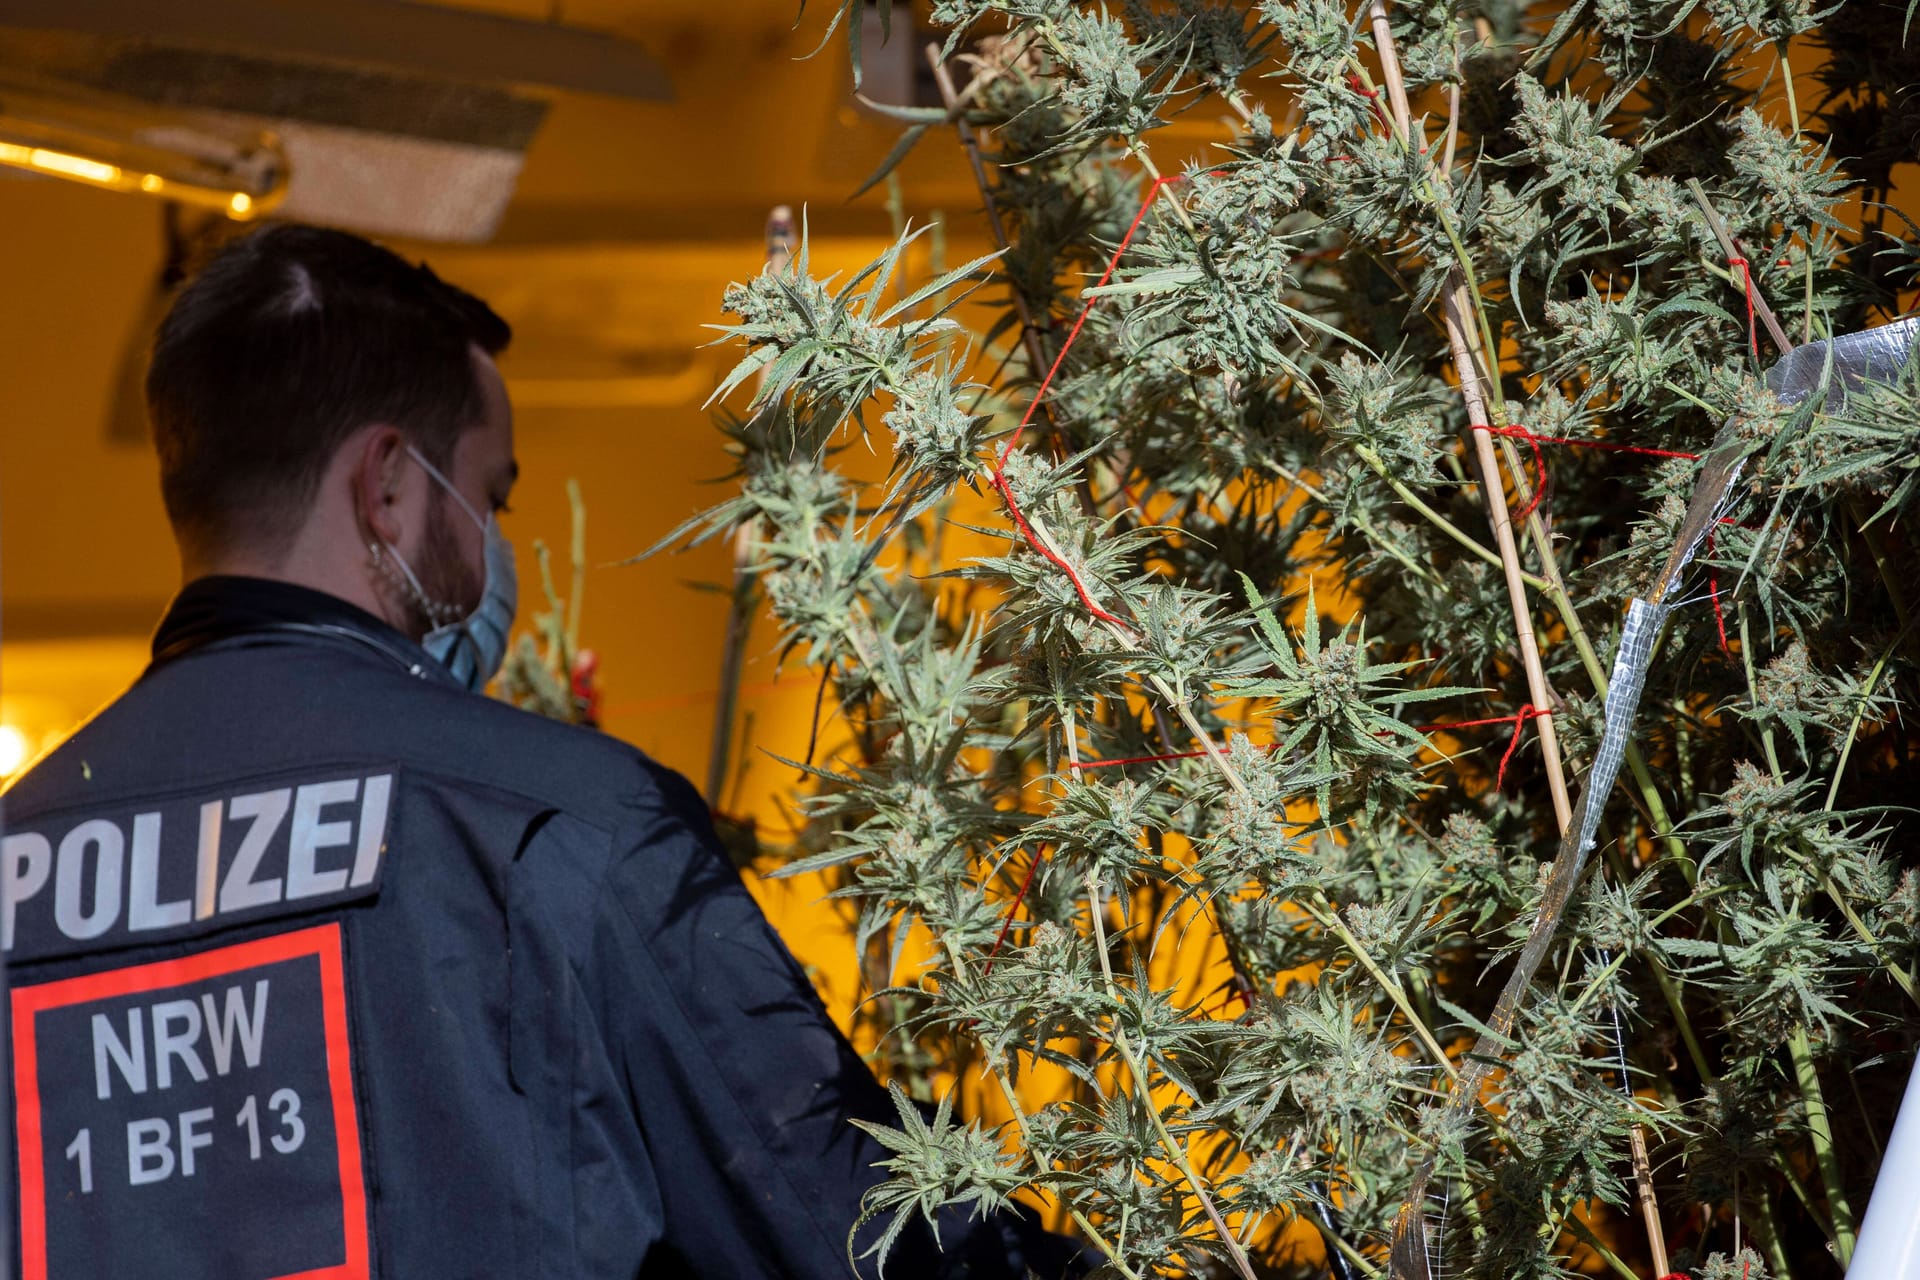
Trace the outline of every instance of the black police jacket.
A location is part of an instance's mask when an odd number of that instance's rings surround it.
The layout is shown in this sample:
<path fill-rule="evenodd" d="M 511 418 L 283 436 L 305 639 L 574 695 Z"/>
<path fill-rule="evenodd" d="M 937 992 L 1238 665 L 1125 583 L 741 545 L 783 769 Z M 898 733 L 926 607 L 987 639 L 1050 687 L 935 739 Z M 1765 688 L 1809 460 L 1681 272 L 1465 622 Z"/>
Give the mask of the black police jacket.
<path fill-rule="evenodd" d="M 6 796 L 0 939 L 7 953 L 19 1275 L 41 1277 L 400 1277 L 823 1277 L 849 1274 L 849 1230 L 887 1152 L 848 1120 L 894 1121 L 890 1101 L 846 1042 L 718 848 L 702 802 L 685 780 L 610 737 L 541 720 L 459 688 L 419 647 L 344 601 L 285 584 L 231 578 L 196 581 L 177 600 L 155 639 L 156 662 L 136 685 L 20 780 Z M 918 1228 L 897 1246 L 888 1275 L 1055 1276 L 1075 1267 L 1071 1248 L 1020 1215 L 942 1221 L 943 1256 Z"/>

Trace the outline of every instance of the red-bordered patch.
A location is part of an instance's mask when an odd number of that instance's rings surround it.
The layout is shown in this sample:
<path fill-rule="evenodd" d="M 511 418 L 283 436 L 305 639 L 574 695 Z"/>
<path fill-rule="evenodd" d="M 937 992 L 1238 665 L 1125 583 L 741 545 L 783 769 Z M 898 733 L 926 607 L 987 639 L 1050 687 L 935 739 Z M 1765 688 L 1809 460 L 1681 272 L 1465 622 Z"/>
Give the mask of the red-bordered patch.
<path fill-rule="evenodd" d="M 353 1091 L 340 925 L 333 923 L 176 958 L 14 989 L 12 1012 L 23 1280 L 112 1271 L 106 1260 L 139 1256 L 160 1275 L 226 1274 L 244 1257 L 247 1273 L 278 1280 L 368 1280 L 370 1248 L 358 1121 Z M 46 1150 L 49 1135 L 58 1147 L 69 1130 L 76 1135 L 64 1152 Z M 124 1151 L 125 1169 L 107 1157 Z M 111 1146 L 124 1128 L 125 1146 Z"/>

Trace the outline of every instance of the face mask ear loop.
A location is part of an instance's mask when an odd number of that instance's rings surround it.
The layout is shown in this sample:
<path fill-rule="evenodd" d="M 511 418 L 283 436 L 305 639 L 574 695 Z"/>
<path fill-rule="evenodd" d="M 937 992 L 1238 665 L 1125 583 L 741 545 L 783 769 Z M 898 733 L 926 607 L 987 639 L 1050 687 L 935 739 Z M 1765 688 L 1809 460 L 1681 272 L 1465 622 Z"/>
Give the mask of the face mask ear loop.
<path fill-rule="evenodd" d="M 429 474 L 454 500 L 484 533 L 488 523 L 470 504 L 441 471 L 428 461 L 413 444 L 408 444 L 405 449 L 409 456 Z"/>
<path fill-rule="evenodd" d="M 408 562 L 393 545 L 375 541 L 369 543 L 375 568 L 384 571 L 391 579 L 395 576 L 417 605 L 428 615 L 429 621 L 440 625 L 456 608 L 437 601 L 427 594 Z"/>

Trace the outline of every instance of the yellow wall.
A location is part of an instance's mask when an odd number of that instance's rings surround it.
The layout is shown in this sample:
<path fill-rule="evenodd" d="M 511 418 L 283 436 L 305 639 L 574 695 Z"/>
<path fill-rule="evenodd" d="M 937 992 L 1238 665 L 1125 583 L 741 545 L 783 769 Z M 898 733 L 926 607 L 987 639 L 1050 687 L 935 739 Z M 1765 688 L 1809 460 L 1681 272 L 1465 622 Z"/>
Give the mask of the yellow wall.
<path fill-rule="evenodd" d="M 898 128 L 854 109 L 843 54 L 805 59 L 819 32 L 795 32 L 787 0 L 647 6 L 604 0 L 572 6 L 577 20 L 628 31 L 668 63 L 678 97 L 662 105 L 561 98 L 529 154 L 518 196 L 492 246 L 396 246 L 494 301 L 518 331 L 503 367 L 511 386 L 530 386 L 516 424 L 523 478 L 505 527 L 520 545 L 524 624 L 539 606 L 530 542 L 541 537 L 564 553 L 569 518 L 563 483 L 577 476 L 588 507 L 588 554 L 603 565 L 641 552 L 689 514 L 724 497 L 728 458 L 701 402 L 734 357 L 704 350 L 724 286 L 760 269 L 765 213 L 778 201 L 809 210 L 819 268 L 853 270 L 883 250 L 890 225 L 878 192 L 851 206 L 844 197 L 889 149 Z M 162 256 L 159 205 L 143 198 L 0 174 L 0 725 L 0 757 L 44 749 L 131 682 L 145 663 L 145 640 L 178 582 L 175 560 L 145 443 L 109 440 L 106 426 L 128 352 L 138 342 Z M 724 583 L 731 570 L 722 547 L 591 571 L 585 596 L 584 642 L 600 652 L 606 728 L 698 781 L 704 776 L 726 608 L 724 597 L 689 585 Z M 757 748 L 802 752 L 815 684 L 804 670 L 777 671 L 764 619 L 748 649 L 743 699 L 745 776 L 730 806 L 783 830 L 774 797 L 793 776 Z M 845 1023 L 855 998 L 852 950 L 819 886 L 755 880 L 754 887 Z M 903 170 L 910 211 L 973 208 L 972 181 L 950 140 L 927 148 Z M 555 380 L 614 369 L 637 353 L 651 388 L 594 408 L 553 407 Z"/>

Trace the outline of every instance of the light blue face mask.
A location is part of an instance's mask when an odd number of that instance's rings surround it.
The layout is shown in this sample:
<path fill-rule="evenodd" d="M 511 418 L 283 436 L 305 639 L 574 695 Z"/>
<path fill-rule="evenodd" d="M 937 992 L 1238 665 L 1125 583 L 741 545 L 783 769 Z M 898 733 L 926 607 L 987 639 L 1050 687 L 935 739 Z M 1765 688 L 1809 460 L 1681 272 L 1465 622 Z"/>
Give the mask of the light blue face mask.
<path fill-rule="evenodd" d="M 420 644 L 469 690 L 481 692 L 503 665 L 517 606 L 517 576 L 513 547 L 491 514 L 483 518 L 435 466 L 410 445 L 407 453 L 442 487 L 485 535 L 485 581 L 480 602 L 465 617 L 445 622 L 426 633 Z M 395 549 L 387 548 L 419 604 L 436 620 L 450 610 L 427 595 L 413 572 Z"/>

